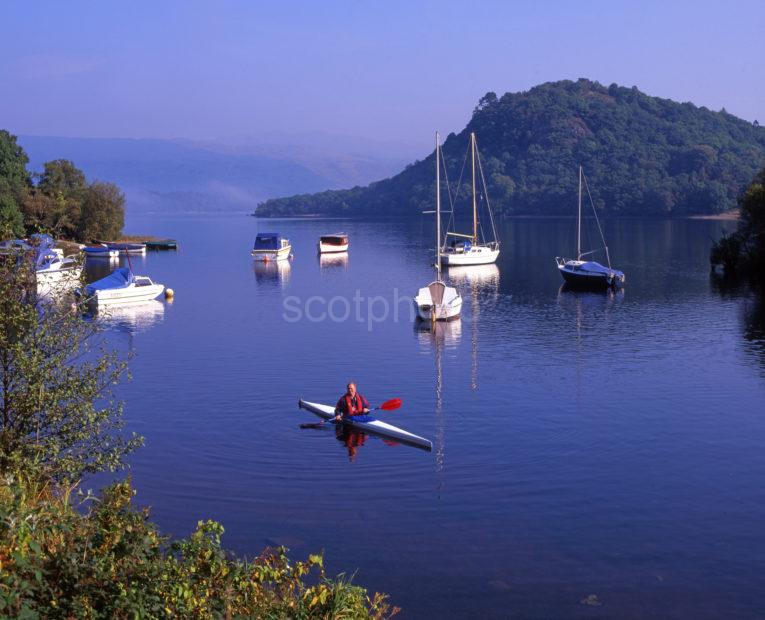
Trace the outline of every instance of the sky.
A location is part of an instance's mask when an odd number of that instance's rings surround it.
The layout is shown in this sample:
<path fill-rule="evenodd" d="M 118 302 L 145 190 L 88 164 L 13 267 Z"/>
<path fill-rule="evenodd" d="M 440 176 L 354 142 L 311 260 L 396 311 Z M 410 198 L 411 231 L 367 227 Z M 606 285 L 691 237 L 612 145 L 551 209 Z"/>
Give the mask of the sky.
<path fill-rule="evenodd" d="M 745 119 L 765 121 L 765 1 L 594 1 L 504 1 L 330 0 L 300 1 L 94 0 L 0 0 L 0 126 L 14 133 L 76 137 L 178 138 L 231 141 L 262 135 L 345 135 L 429 150 L 434 129 L 446 133 L 463 129 L 482 94 L 524 91 L 543 82 L 586 77 L 606 84 L 634 85 L 648 94 L 727 111 Z"/>

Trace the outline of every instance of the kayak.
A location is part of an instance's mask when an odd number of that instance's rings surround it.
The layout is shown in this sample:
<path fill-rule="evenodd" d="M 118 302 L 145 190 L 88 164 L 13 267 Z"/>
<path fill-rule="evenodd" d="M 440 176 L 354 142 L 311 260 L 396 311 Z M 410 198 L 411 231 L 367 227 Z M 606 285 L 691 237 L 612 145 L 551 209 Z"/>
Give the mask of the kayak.
<path fill-rule="evenodd" d="M 358 430 L 381 437 L 393 439 L 400 442 L 427 450 L 432 450 L 432 444 L 430 440 L 424 438 L 377 419 L 369 414 L 344 418 L 341 423 Z M 299 403 L 299 408 L 305 409 L 325 420 L 335 423 L 335 416 L 334 407 L 322 404 L 305 401 L 301 399 Z"/>

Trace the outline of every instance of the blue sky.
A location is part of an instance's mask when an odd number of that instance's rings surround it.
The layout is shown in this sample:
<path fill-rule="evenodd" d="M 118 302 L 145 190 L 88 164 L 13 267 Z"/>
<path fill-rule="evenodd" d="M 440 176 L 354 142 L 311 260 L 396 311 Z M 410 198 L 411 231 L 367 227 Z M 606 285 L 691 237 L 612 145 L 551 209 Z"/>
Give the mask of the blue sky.
<path fill-rule="evenodd" d="M 6 1 L 0 4 L 3 37 L 0 41 L 0 126 L 15 133 L 68 136 L 227 139 L 271 133 L 327 132 L 428 147 L 434 130 L 451 131 L 463 128 L 479 97 L 489 90 L 498 92 L 525 90 L 544 81 L 582 77 L 639 88 L 650 94 L 728 111 L 749 120 L 765 120 L 765 1 L 629 2 L 471 2 L 363 1 L 268 2 L 248 1 Z"/>

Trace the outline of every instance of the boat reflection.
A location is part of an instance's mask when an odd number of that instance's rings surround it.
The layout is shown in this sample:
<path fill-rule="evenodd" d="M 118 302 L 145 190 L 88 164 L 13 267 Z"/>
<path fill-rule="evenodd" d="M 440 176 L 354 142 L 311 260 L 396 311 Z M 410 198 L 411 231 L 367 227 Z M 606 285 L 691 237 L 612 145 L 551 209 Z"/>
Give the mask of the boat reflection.
<path fill-rule="evenodd" d="M 365 444 L 368 436 L 367 434 L 343 424 L 336 424 L 334 427 L 337 440 L 345 446 L 347 450 L 349 461 L 354 463 L 359 448 Z"/>
<path fill-rule="evenodd" d="M 458 346 L 462 332 L 461 319 L 449 322 L 440 321 L 434 322 L 419 321 L 416 325 L 416 334 L 422 349 L 428 351 L 433 350 L 435 367 L 435 406 L 434 411 L 436 423 L 434 446 L 435 450 L 436 472 L 441 474 L 445 468 L 445 423 L 443 411 L 443 383 L 442 364 L 443 352 L 445 348 Z"/>
<path fill-rule="evenodd" d="M 93 311 L 93 318 L 105 327 L 132 334 L 138 333 L 149 329 L 163 320 L 166 305 L 156 300 L 152 300 L 129 305 L 103 306 Z"/>
<path fill-rule="evenodd" d="M 257 283 L 264 286 L 278 286 L 284 289 L 288 283 L 290 278 L 291 268 L 290 260 L 281 260 L 279 261 L 253 261 L 252 266 Z"/>
<path fill-rule="evenodd" d="M 457 285 L 468 285 L 473 289 L 497 292 L 499 288 L 500 272 L 497 264 L 489 264 L 485 265 L 481 265 L 458 267 L 452 266 L 448 268 L 448 276 L 451 283 Z"/>
<path fill-rule="evenodd" d="M 347 269 L 349 256 L 347 252 L 343 252 L 339 253 L 322 253 L 318 254 L 319 265 L 321 269 Z"/>

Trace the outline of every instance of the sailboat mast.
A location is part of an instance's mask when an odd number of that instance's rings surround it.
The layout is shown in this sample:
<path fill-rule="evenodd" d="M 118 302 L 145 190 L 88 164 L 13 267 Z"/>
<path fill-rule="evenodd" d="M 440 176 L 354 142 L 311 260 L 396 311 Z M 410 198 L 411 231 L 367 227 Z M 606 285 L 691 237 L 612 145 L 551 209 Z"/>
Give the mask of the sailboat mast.
<path fill-rule="evenodd" d="M 578 214 L 577 237 L 577 260 L 581 260 L 581 228 L 582 206 L 582 168 L 580 164 L 579 169 L 579 179 L 578 202 Z"/>
<path fill-rule="evenodd" d="M 473 215 L 473 244 L 477 243 L 477 214 L 476 191 L 476 175 L 475 156 L 476 148 L 475 133 L 471 131 L 471 148 L 472 170 L 472 193 Z"/>
<path fill-rule="evenodd" d="M 436 257 L 436 267 L 437 281 L 440 281 L 441 277 L 440 250 L 440 156 L 439 133 L 436 131 L 436 145 L 435 150 L 436 172 Z"/>

